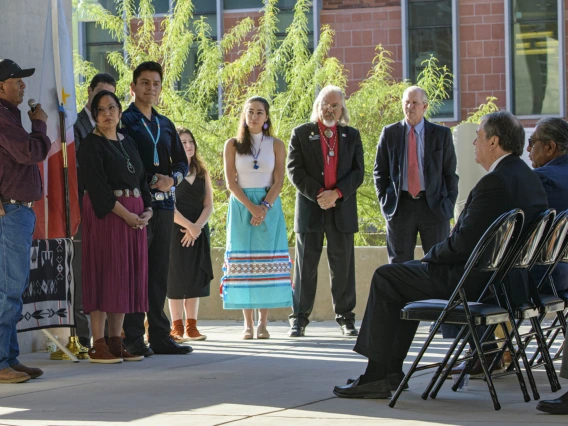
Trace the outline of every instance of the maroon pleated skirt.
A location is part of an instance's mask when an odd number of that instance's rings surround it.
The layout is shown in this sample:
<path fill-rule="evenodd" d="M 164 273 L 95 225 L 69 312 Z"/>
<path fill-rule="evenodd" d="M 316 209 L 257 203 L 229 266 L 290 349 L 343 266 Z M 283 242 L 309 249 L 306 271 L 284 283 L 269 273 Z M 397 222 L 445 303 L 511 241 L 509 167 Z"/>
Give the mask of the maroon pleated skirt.
<path fill-rule="evenodd" d="M 129 227 L 125 221 L 115 214 L 111 212 L 101 219 L 96 217 L 89 197 L 87 193 L 83 196 L 83 213 L 82 272 L 83 308 L 85 313 L 97 310 L 102 312 L 119 313 L 148 312 L 148 269 L 147 246 L 147 232 L 145 228 L 141 230 Z M 129 211 L 140 215 L 144 209 L 142 197 L 119 197 L 118 201 Z"/>

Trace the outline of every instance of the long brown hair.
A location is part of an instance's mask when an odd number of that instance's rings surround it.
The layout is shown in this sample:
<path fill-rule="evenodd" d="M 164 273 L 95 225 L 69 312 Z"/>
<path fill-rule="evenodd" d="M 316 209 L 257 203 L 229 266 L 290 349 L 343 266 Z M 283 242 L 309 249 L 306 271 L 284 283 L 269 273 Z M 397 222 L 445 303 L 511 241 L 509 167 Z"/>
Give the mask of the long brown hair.
<path fill-rule="evenodd" d="M 198 146 L 195 138 L 190 130 L 186 128 L 182 127 L 177 127 L 176 129 L 179 136 L 186 134 L 190 135 L 193 141 L 194 147 L 194 154 L 191 160 L 189 167 L 189 172 L 192 173 L 194 172 L 197 177 L 204 177 L 207 170 L 201 158 L 198 153 Z"/>
<path fill-rule="evenodd" d="M 234 145 L 239 155 L 252 155 L 252 137 L 249 129 L 246 123 L 246 115 L 248 106 L 253 102 L 259 102 L 263 104 L 268 120 L 266 121 L 267 127 L 266 129 L 262 128 L 262 131 L 265 136 L 272 136 L 272 128 L 269 110 L 270 108 L 268 101 L 264 98 L 259 96 L 253 96 L 246 101 L 242 111 L 237 136 Z"/>

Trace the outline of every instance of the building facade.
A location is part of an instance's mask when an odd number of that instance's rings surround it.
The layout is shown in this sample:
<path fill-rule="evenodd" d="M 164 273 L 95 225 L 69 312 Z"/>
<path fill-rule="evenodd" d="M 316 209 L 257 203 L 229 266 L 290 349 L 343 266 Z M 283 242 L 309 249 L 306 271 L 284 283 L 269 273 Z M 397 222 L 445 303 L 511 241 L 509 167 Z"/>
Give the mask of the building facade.
<path fill-rule="evenodd" d="M 490 96 L 497 98 L 497 105 L 518 115 L 527 127 L 532 127 L 539 118 L 545 116 L 566 117 L 566 16 L 567 0 L 313 0 L 310 12 L 310 25 L 311 39 L 317 44 L 320 25 L 328 25 L 337 33 L 330 55 L 338 58 L 349 72 L 347 94 L 352 93 L 370 70 L 379 44 L 392 53 L 394 78 L 414 81 L 422 69 L 424 61 L 432 55 L 453 74 L 453 85 L 450 97 L 442 106 L 435 119 L 450 124 L 463 120 Z M 264 0 L 194 0 L 196 18 L 205 15 L 212 27 L 212 36 L 217 38 L 242 18 L 258 16 Z M 106 51 L 123 49 L 110 35 L 90 22 L 78 22 L 77 47 L 84 58 L 95 63 L 98 68 L 114 72 L 106 62 Z M 278 6 L 281 10 L 279 17 L 283 34 L 293 15 L 294 0 L 280 0 Z M 161 20 L 173 5 L 174 0 L 153 0 L 157 20 Z M 190 75 L 194 68 L 196 56 L 195 51 L 188 59 L 186 74 Z M 112 10 L 115 0 L 86 0 L 99 3 Z"/>

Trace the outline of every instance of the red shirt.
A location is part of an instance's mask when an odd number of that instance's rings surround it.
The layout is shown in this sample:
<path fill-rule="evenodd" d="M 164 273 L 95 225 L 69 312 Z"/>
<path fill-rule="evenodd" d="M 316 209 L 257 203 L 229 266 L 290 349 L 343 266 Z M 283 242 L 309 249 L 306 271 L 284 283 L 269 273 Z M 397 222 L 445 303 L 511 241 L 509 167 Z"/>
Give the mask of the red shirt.
<path fill-rule="evenodd" d="M 331 190 L 336 189 L 341 199 L 342 195 L 339 189 L 335 188 L 337 181 L 337 170 L 339 146 L 339 137 L 337 127 L 337 125 L 328 128 L 333 131 L 333 136 L 329 139 L 325 137 L 324 132 L 328 127 L 319 121 L 318 122 L 318 126 L 320 137 L 320 141 L 324 162 L 324 186 L 325 190 Z M 332 148 L 334 155 L 330 156 L 329 153 Z M 320 193 L 324 190 L 322 189 Z"/>
<path fill-rule="evenodd" d="M 46 134 L 47 124 L 40 120 L 32 120 L 31 124 L 32 130 L 30 134 L 22 127 L 20 110 L 13 104 L 0 98 L 0 196 L 7 199 L 12 199 L 24 202 L 38 201 L 42 194 L 42 181 L 37 163 L 44 161 L 51 147 L 51 141 Z"/>

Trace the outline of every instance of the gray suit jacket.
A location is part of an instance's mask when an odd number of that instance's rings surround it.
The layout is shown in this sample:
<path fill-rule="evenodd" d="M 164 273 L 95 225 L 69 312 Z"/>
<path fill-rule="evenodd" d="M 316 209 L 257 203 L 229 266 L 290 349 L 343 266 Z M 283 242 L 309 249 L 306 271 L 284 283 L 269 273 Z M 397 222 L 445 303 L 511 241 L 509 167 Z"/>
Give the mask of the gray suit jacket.
<path fill-rule="evenodd" d="M 94 129 L 94 128 L 84 107 L 77 115 L 77 119 L 74 125 L 75 148 L 77 157 L 78 158 L 79 149 L 82 142 Z M 79 201 L 81 208 L 82 206 L 83 185 L 82 180 L 81 171 L 79 167 L 79 163 L 77 162 L 78 189 L 79 193 Z"/>
<path fill-rule="evenodd" d="M 424 174 L 426 199 L 431 210 L 440 220 L 448 220 L 452 218 L 458 191 L 458 177 L 456 173 L 456 166 L 457 162 L 450 129 L 424 120 Z M 388 221 L 396 214 L 399 198 L 401 194 L 401 168 L 404 161 L 405 143 L 405 120 L 384 127 L 378 143 L 376 158 L 373 175 L 376 191 L 383 215 Z"/>

